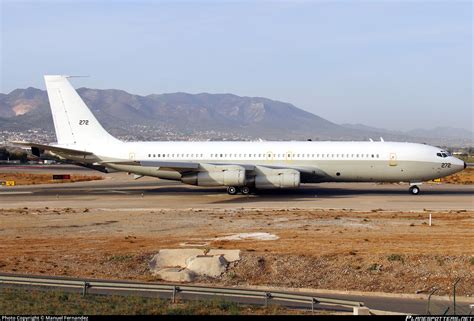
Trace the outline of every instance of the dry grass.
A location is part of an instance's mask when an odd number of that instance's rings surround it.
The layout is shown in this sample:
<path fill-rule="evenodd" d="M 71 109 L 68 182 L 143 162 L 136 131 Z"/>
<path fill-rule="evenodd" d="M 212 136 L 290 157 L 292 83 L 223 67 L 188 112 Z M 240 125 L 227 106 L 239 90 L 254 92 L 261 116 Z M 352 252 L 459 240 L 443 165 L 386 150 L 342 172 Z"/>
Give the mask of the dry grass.
<path fill-rule="evenodd" d="M 0 173 L 0 181 L 15 181 L 15 185 L 30 185 L 41 184 L 64 183 L 79 182 L 84 181 L 101 180 L 105 178 L 103 176 L 95 175 L 70 175 L 70 179 L 53 179 L 53 174 L 43 174 L 21 173 Z"/>
<path fill-rule="evenodd" d="M 13 288 L 4 288 L 0 293 L 0 311 L 7 315 L 36 315 L 40 314 L 53 315 L 150 315 L 262 315 L 289 314 L 301 314 L 301 311 L 294 311 L 273 305 L 266 307 L 245 306 L 222 300 L 180 302 L 173 304 L 168 300 L 154 298 L 131 296 L 115 296 L 89 295 L 83 296 L 79 294 L 56 291 L 44 291 Z"/>
<path fill-rule="evenodd" d="M 439 294 L 450 294 L 452 281 L 461 276 L 463 285 L 459 289 L 459 295 L 474 295 L 474 269 L 472 247 L 474 243 L 474 211 L 453 211 L 416 213 L 387 211 L 357 212 L 346 210 L 257 210 L 253 209 L 215 210 L 119 211 L 110 211 L 63 208 L 0 209 L 0 240 L 2 247 L 0 254 L 0 271 L 9 272 L 153 281 L 148 265 L 150 258 L 162 248 L 180 248 L 182 243 L 207 243 L 205 247 L 243 250 L 243 260 L 218 279 L 200 280 L 211 284 L 258 285 L 327 288 L 332 289 L 408 293 L 432 286 L 441 287 Z M 241 232 L 269 232 L 280 237 L 275 241 L 212 241 L 214 237 Z M 433 214 L 433 226 L 428 226 L 428 213 Z"/>

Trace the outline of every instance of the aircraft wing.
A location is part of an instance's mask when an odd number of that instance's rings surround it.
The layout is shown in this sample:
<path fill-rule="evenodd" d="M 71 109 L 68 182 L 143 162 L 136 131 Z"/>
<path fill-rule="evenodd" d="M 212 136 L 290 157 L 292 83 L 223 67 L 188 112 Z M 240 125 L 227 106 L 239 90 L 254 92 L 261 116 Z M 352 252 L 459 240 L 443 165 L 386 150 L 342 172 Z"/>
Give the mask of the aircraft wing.
<path fill-rule="evenodd" d="M 135 161 L 131 160 L 129 161 L 111 161 L 101 162 L 102 165 L 107 166 L 115 167 L 120 166 L 139 166 L 157 168 L 164 170 L 173 170 L 181 172 L 184 171 L 188 171 L 197 170 L 201 164 L 197 162 L 191 162 L 169 161 Z"/>
<path fill-rule="evenodd" d="M 66 154 L 68 155 L 81 156 L 94 155 L 90 152 L 89 152 L 78 150 L 61 147 L 52 145 L 40 144 L 28 142 L 11 142 L 12 144 L 17 145 L 26 146 L 39 149 L 41 150 L 45 150 L 50 151 L 54 153 Z"/>
<path fill-rule="evenodd" d="M 132 172 L 139 167 L 152 168 L 156 169 L 181 172 L 218 171 L 226 167 L 233 168 L 238 167 L 244 169 L 249 173 L 257 174 L 259 172 L 264 172 L 281 169 L 293 169 L 305 174 L 320 174 L 318 168 L 312 167 L 283 166 L 259 165 L 232 163 L 204 163 L 197 161 L 193 162 L 187 161 L 147 161 L 132 160 L 128 161 L 113 161 L 101 162 L 102 165 L 124 170 L 128 170 Z"/>

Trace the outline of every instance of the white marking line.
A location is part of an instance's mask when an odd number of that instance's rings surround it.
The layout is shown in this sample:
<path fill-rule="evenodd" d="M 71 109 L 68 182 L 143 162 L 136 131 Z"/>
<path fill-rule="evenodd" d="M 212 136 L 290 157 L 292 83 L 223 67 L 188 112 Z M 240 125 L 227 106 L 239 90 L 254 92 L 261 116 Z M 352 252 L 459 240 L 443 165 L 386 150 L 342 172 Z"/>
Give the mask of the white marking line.
<path fill-rule="evenodd" d="M 33 192 L 26 191 L 24 192 L 0 192 L 0 195 L 12 195 L 27 194 L 33 194 Z"/>
<path fill-rule="evenodd" d="M 112 193 L 125 194 L 129 194 L 131 193 L 126 191 L 110 190 L 104 189 L 102 190 L 94 190 L 92 191 L 91 189 L 90 193 L 95 194 L 106 192 Z"/>

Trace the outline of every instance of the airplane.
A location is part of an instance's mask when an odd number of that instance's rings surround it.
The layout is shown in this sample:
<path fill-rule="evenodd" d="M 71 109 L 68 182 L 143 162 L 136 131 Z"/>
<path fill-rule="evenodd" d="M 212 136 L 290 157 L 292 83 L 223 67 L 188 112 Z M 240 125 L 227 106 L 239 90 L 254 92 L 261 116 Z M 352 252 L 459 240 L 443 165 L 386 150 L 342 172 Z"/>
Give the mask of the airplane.
<path fill-rule="evenodd" d="M 34 155 L 39 156 L 46 152 L 59 157 L 64 161 L 106 172 L 120 171 L 134 174 L 135 178 L 150 176 L 200 186 L 224 186 L 230 195 L 255 193 L 261 189 L 297 188 L 306 183 L 337 182 L 409 182 L 409 193 L 417 196 L 420 192 L 419 185 L 423 182 L 453 174 L 466 168 L 465 162 L 452 156 L 448 151 L 424 144 L 395 142 L 375 141 L 362 142 L 326 141 L 250 141 L 228 142 L 221 141 L 203 142 L 169 141 L 163 142 L 129 142 L 121 141 L 111 135 L 104 129 L 68 80 L 71 76 L 55 75 L 44 75 L 57 140 L 55 144 L 41 144 L 29 142 L 13 142 L 16 144 L 29 147 Z"/>

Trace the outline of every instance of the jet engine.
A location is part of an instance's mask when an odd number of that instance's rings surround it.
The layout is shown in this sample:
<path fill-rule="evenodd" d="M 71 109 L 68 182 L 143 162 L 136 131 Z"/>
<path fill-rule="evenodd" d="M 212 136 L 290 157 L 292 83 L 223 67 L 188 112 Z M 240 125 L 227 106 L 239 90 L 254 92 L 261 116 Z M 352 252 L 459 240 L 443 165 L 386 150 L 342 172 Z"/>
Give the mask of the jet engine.
<path fill-rule="evenodd" d="M 181 181 L 186 184 L 201 186 L 241 186 L 245 185 L 245 180 L 246 176 L 245 169 L 239 166 L 222 166 L 222 169 L 218 169 L 210 171 L 199 172 L 187 174 L 182 175 Z"/>
<path fill-rule="evenodd" d="M 266 172 L 262 174 L 255 176 L 255 188 L 265 188 L 269 189 L 280 188 L 296 188 L 300 186 L 300 172 L 296 170 L 290 169 L 275 169 Z"/>

